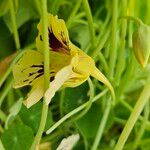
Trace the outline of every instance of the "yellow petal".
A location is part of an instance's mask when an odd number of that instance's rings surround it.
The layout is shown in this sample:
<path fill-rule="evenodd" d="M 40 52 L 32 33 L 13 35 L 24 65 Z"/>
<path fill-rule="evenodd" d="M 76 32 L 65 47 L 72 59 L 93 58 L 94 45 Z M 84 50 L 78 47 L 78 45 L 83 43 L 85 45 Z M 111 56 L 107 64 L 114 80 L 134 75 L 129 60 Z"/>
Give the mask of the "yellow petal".
<path fill-rule="evenodd" d="M 44 93 L 44 81 L 42 76 L 33 86 L 27 97 L 28 98 L 24 101 L 24 105 L 25 104 L 27 108 L 29 108 L 36 103 L 43 97 Z"/>
<path fill-rule="evenodd" d="M 39 52 L 31 50 L 26 50 L 26 51 L 22 57 L 15 65 L 13 69 L 13 74 L 15 82 L 14 83 L 14 88 L 22 87 L 23 86 L 28 85 L 32 85 L 37 81 L 40 76 L 42 76 L 43 68 L 43 54 L 42 56 Z"/>
<path fill-rule="evenodd" d="M 45 96 L 47 105 L 48 105 L 55 94 L 64 83 L 64 82 L 68 80 L 72 72 L 72 65 L 69 65 L 63 68 L 59 71 L 58 72 L 55 77 L 55 78 L 50 84 L 50 88 L 46 91 Z"/>
<path fill-rule="evenodd" d="M 70 77 L 63 85 L 63 87 L 75 87 L 80 85 L 86 81 L 86 80 L 90 77 L 82 74 L 79 74 L 75 72 L 73 72 Z"/>
<path fill-rule="evenodd" d="M 52 50 L 56 51 L 60 51 L 61 53 L 61 51 L 65 53 L 69 53 L 70 52 L 69 43 L 69 37 L 67 29 L 65 23 L 62 19 L 58 19 L 58 17 L 56 16 L 51 15 L 53 14 L 48 14 L 47 17 L 48 21 L 48 25 L 49 37 L 50 46 L 52 49 Z M 41 23 L 42 25 L 41 21 L 38 25 L 38 27 L 39 33 L 37 38 L 36 39 L 36 45 L 38 50 L 42 52 L 43 52 L 43 42 L 42 31 L 42 27 Z"/>
<path fill-rule="evenodd" d="M 56 73 L 57 72 L 65 66 L 69 65 L 72 59 L 70 56 L 62 53 L 58 53 L 53 51 L 50 51 L 50 70 L 51 72 L 55 72 Z"/>

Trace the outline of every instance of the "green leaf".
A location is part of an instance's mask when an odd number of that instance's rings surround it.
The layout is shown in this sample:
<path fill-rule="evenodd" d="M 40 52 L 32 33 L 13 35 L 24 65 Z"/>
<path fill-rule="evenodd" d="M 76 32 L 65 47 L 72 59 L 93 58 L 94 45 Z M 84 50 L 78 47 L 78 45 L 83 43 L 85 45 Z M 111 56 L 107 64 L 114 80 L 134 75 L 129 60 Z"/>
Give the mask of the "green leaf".
<path fill-rule="evenodd" d="M 20 0 L 19 3 L 18 10 L 16 14 L 17 27 L 19 28 L 25 23 L 30 20 L 38 17 L 38 15 L 36 15 L 36 12 L 32 7 L 30 3 L 30 0 Z M 12 31 L 12 23 L 10 15 L 10 13 L 9 13 L 4 16 L 4 20 L 10 31 L 11 33 Z"/>
<path fill-rule="evenodd" d="M 13 52 L 14 48 L 13 38 L 10 33 L 9 30 L 2 19 L 1 17 L 0 20 L 0 59 L 1 59 L 9 55 Z"/>
<path fill-rule="evenodd" d="M 17 124 L 14 126 L 12 126 L 2 134 L 1 139 L 5 149 L 8 150 L 29 150 L 30 147 L 32 143 L 34 137 L 33 134 L 32 129 L 25 125 L 21 124 Z"/>
<path fill-rule="evenodd" d="M 19 113 L 19 115 L 24 124 L 25 124 L 32 128 L 35 134 L 37 132 L 40 122 L 42 110 L 42 102 L 38 102 L 38 103 L 34 105 L 29 109 L 27 109 L 23 104 L 21 110 Z M 50 109 L 48 113 L 47 120 L 45 130 L 46 130 L 53 124 L 52 115 L 50 111 Z"/>
<path fill-rule="evenodd" d="M 91 108 L 81 119 L 76 122 L 77 126 L 82 134 L 87 138 L 94 138 L 97 132 L 98 127 L 102 116 L 102 112 L 100 108 L 100 105 L 93 104 Z"/>
<path fill-rule="evenodd" d="M 77 87 L 73 88 L 67 88 L 65 89 L 64 104 L 64 110 L 67 112 L 69 112 L 74 109 L 81 105 L 81 104 L 85 102 L 89 99 L 87 94 L 88 92 L 89 87 L 88 86 L 87 82 Z"/>
<path fill-rule="evenodd" d="M 9 0 L 1 0 L 0 5 L 0 17 L 4 15 L 4 14 L 8 12 L 9 8 Z"/>
<path fill-rule="evenodd" d="M 85 50 L 88 45 L 89 45 L 90 37 L 88 27 L 85 25 L 77 25 L 72 28 L 70 34 L 71 32 L 71 37 L 73 37 L 72 40 L 75 44 L 78 43 L 79 47 L 83 50 Z"/>

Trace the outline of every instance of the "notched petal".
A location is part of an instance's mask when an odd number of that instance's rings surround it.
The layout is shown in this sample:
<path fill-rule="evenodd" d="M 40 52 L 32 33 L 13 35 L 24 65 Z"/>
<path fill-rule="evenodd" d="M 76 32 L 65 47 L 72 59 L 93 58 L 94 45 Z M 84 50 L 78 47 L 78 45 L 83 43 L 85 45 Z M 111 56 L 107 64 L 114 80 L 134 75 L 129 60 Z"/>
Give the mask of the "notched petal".
<path fill-rule="evenodd" d="M 29 108 L 33 105 L 37 103 L 42 98 L 44 94 L 44 84 L 43 80 L 44 82 L 43 78 L 40 78 L 33 86 L 31 90 L 27 96 L 27 98 L 24 102 L 24 104 L 25 104 L 27 108 Z"/>

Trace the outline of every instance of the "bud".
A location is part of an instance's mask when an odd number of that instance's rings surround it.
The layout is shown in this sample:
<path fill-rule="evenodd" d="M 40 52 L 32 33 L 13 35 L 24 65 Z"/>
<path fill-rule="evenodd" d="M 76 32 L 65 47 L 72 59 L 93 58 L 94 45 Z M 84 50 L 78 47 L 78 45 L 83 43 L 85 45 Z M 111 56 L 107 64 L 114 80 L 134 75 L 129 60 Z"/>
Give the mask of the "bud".
<path fill-rule="evenodd" d="M 133 48 L 135 56 L 137 60 L 142 66 L 144 68 L 147 64 L 149 58 L 150 52 L 150 28 L 149 26 L 142 23 L 138 28 L 137 31 L 134 32 L 132 38 Z"/>

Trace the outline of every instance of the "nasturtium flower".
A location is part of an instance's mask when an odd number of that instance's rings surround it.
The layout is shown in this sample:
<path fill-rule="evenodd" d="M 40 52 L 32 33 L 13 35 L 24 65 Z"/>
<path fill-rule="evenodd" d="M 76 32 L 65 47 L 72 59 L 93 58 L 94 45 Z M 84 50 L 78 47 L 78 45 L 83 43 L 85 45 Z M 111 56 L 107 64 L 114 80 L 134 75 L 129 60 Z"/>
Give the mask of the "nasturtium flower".
<path fill-rule="evenodd" d="M 50 88 L 44 93 L 44 66 L 43 45 L 43 41 L 41 21 L 38 25 L 39 32 L 36 41 L 37 51 L 31 50 L 26 50 L 22 58 L 16 64 L 13 69 L 13 73 L 15 81 L 14 83 L 14 87 L 17 88 L 28 85 L 33 86 L 27 97 L 24 103 L 25 103 L 27 107 L 30 107 L 41 99 L 45 95 L 46 99 L 46 103 L 49 104 L 56 91 L 63 87 L 76 87 L 84 82 L 88 79 L 90 75 L 94 77 L 106 85 L 111 91 L 114 99 L 114 91 L 111 85 L 105 76 L 97 69 L 95 65 L 94 60 L 73 44 L 71 42 L 69 39 L 68 31 L 66 27 L 65 23 L 62 19 L 58 19 L 57 16 L 53 16 L 52 14 L 48 14 L 47 19 L 48 17 L 48 29 L 49 39 L 50 61 L 50 70 L 49 74 Z"/>

